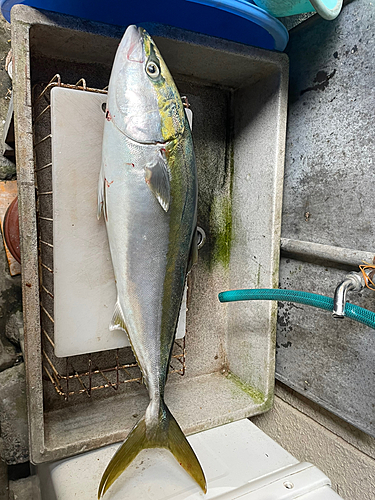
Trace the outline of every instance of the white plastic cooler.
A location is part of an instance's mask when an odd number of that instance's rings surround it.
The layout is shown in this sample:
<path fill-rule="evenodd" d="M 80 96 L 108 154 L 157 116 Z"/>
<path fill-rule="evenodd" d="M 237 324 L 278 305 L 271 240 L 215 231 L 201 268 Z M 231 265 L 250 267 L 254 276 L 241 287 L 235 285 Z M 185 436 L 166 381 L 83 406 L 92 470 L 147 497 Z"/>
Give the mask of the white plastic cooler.
<path fill-rule="evenodd" d="M 201 463 L 206 475 L 208 488 L 206 496 L 168 451 L 155 449 L 142 451 L 134 461 L 106 493 L 104 500 L 232 500 L 236 499 L 247 500 L 337 500 L 341 498 L 331 488 L 330 479 L 311 463 L 300 462 L 248 420 L 245 419 L 189 436 L 189 439 Z M 61 461 L 38 466 L 38 471 L 40 478 L 43 500 L 96 500 L 98 486 L 103 472 L 118 445 L 116 444 Z"/>

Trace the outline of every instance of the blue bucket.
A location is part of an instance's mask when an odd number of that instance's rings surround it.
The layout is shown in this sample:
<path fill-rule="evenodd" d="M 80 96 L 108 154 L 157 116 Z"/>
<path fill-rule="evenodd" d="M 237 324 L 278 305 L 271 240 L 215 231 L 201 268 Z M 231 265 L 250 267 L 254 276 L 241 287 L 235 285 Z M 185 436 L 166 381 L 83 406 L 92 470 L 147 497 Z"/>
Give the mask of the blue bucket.
<path fill-rule="evenodd" d="M 102 2 L 102 0 L 1 0 L 0 5 L 2 13 L 6 20 L 10 22 L 10 11 L 13 5 L 21 3 L 37 8 L 71 15 L 95 21 L 124 26 L 131 24 L 154 23 L 160 23 L 242 43 L 272 50 L 284 51 L 289 38 L 288 31 L 280 22 L 267 12 L 253 4 L 243 0 L 170 0 L 145 0 L 141 2 L 125 1 Z"/>

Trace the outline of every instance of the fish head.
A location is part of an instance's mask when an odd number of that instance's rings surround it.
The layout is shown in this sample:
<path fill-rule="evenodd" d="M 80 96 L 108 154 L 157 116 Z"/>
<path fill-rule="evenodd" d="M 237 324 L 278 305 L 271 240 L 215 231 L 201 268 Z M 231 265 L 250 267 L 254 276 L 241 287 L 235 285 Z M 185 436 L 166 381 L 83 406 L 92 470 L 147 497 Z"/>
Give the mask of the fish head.
<path fill-rule="evenodd" d="M 128 137 L 140 143 L 164 143 L 176 139 L 184 132 L 185 122 L 185 113 L 179 93 L 171 75 L 158 49 L 149 34 L 142 28 L 131 25 L 127 29 L 119 45 L 112 70 L 108 94 L 107 113 L 107 119 L 112 120 L 117 128 Z"/>

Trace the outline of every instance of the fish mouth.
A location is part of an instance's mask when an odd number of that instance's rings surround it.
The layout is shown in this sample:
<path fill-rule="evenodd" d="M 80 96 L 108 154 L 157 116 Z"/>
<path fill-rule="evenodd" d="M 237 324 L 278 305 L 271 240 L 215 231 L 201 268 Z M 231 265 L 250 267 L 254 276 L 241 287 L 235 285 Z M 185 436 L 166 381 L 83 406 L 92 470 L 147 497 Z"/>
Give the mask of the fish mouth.
<path fill-rule="evenodd" d="M 124 42 L 125 46 L 126 56 L 128 60 L 134 62 L 143 63 L 145 60 L 144 44 L 143 42 L 142 29 L 134 25 L 130 25 L 127 29 L 125 33 Z"/>

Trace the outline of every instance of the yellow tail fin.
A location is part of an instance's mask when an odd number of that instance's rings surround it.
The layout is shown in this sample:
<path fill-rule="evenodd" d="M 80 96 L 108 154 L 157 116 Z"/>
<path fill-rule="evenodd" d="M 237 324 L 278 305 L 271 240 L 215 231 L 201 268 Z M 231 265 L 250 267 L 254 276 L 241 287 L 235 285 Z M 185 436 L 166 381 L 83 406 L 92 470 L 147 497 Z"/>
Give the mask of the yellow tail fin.
<path fill-rule="evenodd" d="M 157 419 L 153 420 L 154 423 L 146 425 L 145 416 L 138 422 L 111 460 L 103 474 L 98 491 L 98 500 L 102 497 L 109 488 L 135 458 L 142 449 L 151 448 L 164 448 L 169 450 L 175 457 L 180 464 L 198 484 L 206 494 L 207 489 L 206 480 L 202 468 L 194 452 L 178 424 L 168 409 L 164 402 L 160 399 L 159 414 Z"/>

